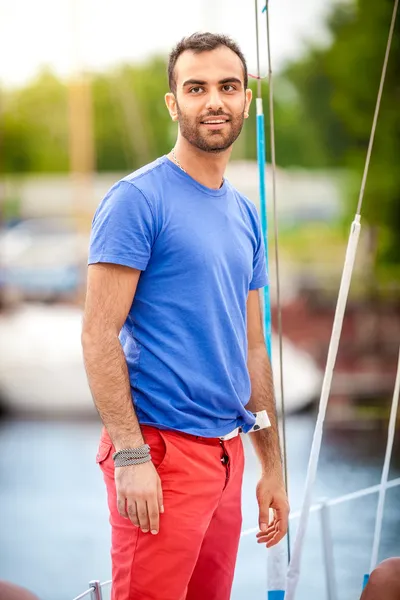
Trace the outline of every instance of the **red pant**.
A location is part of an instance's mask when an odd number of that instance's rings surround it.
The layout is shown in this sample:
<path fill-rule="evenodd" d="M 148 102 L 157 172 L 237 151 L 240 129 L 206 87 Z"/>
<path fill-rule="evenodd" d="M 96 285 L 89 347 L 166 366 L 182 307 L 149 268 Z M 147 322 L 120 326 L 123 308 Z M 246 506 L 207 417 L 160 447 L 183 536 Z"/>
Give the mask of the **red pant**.
<path fill-rule="evenodd" d="M 203 438 L 141 426 L 145 440 L 151 447 L 152 458 L 162 482 L 165 513 L 160 515 L 160 530 L 157 536 L 144 533 L 127 519 L 120 516 L 117 509 L 112 453 L 114 449 L 107 433 L 103 431 L 97 458 L 102 470 L 106 484 L 112 531 L 112 600 L 229 600 L 230 596 L 242 522 L 241 507 L 241 491 L 244 461 L 242 442 L 240 436 L 222 443 L 217 439 Z M 221 460 L 225 452 L 229 459 Z"/>

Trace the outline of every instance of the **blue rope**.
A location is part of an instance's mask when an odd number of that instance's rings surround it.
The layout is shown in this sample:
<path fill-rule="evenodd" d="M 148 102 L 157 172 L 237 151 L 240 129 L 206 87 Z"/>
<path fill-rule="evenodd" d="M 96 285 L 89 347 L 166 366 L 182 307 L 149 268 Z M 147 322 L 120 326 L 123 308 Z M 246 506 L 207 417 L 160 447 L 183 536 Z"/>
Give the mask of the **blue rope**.
<path fill-rule="evenodd" d="M 276 590 L 272 591 L 269 591 L 267 596 L 268 600 L 284 600 L 285 595 L 285 591 L 283 590 Z"/>
<path fill-rule="evenodd" d="M 363 591 L 366 586 L 369 580 L 369 574 L 365 574 L 363 580 L 363 585 L 362 590 L 363 588 Z"/>
<path fill-rule="evenodd" d="M 264 114 L 257 114 L 257 152 L 259 176 L 260 208 L 261 222 L 265 248 L 266 263 L 268 268 L 268 244 L 267 237 L 268 227 L 266 203 L 265 167 L 266 154 L 265 143 Z M 264 331 L 266 339 L 268 353 L 271 360 L 271 337 L 272 333 L 271 320 L 271 306 L 269 290 L 269 286 L 263 287 L 264 305 Z"/>

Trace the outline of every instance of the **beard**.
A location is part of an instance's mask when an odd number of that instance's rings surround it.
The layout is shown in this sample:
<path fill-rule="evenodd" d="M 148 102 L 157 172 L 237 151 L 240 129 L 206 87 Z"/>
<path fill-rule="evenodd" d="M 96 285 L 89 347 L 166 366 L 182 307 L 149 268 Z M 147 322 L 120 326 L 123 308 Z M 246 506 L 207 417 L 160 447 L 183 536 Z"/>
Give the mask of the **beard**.
<path fill-rule="evenodd" d="M 244 119 L 244 109 L 239 115 L 231 116 L 228 124 L 224 126 L 224 130 L 209 130 L 200 123 L 202 122 L 190 118 L 182 112 L 178 104 L 177 105 L 178 120 L 181 134 L 190 144 L 205 152 L 218 153 L 225 151 L 234 143 L 240 134 L 243 127 Z M 221 112 L 204 115 L 201 120 L 214 117 L 228 116 Z"/>

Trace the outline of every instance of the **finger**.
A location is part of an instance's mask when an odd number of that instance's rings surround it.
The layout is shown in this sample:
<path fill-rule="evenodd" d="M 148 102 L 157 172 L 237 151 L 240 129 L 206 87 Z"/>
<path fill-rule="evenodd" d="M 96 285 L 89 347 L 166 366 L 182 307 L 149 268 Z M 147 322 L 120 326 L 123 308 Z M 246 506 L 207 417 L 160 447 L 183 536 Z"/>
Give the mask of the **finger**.
<path fill-rule="evenodd" d="M 126 499 L 124 496 L 120 495 L 117 494 L 117 506 L 119 514 L 124 518 L 128 518 L 128 514 L 126 508 Z"/>
<path fill-rule="evenodd" d="M 263 527 L 262 530 L 260 527 L 260 531 L 257 533 L 260 533 L 267 532 L 275 527 L 276 521 L 275 516 L 268 525 Z"/>
<path fill-rule="evenodd" d="M 272 540 L 267 543 L 267 548 L 270 548 L 276 545 L 284 538 L 285 534 L 285 532 L 280 532 L 276 534 Z"/>
<path fill-rule="evenodd" d="M 257 542 L 260 543 L 268 543 L 272 540 L 273 540 L 277 533 L 277 530 L 274 528 L 269 531 L 270 532 L 265 533 L 261 533 L 255 537 L 257 537 Z"/>
<path fill-rule="evenodd" d="M 139 525 L 143 532 L 146 533 L 149 531 L 149 523 L 148 518 L 147 505 L 145 500 L 137 500 L 136 503 L 136 507 L 138 519 L 139 521 Z"/>
<path fill-rule="evenodd" d="M 277 520 L 277 525 L 275 533 L 272 538 L 267 543 L 267 547 L 271 547 L 277 544 L 282 540 L 286 533 L 286 530 L 282 528 L 282 523 L 278 521 Z"/>
<path fill-rule="evenodd" d="M 288 527 L 289 509 L 289 505 L 285 502 L 280 502 L 273 506 L 275 514 L 275 519 L 280 522 L 280 526 L 283 531 L 286 532 Z"/>
<path fill-rule="evenodd" d="M 147 509 L 149 521 L 150 530 L 153 535 L 157 534 L 159 530 L 159 506 L 157 501 L 157 497 L 154 497 L 154 499 L 149 499 L 147 502 Z"/>
<path fill-rule="evenodd" d="M 276 524 L 275 518 L 267 527 L 260 531 L 256 533 L 257 538 L 258 537 L 263 536 L 270 533 L 270 532 L 275 530 Z"/>
<path fill-rule="evenodd" d="M 136 502 L 134 501 L 130 501 L 132 502 L 127 503 L 127 509 L 128 517 L 134 526 L 139 527 L 139 522 L 137 512 Z"/>
<path fill-rule="evenodd" d="M 259 519 L 259 527 L 261 531 L 266 531 L 268 528 L 270 519 L 269 516 L 269 510 L 265 511 L 260 510 Z"/>
<path fill-rule="evenodd" d="M 257 541 L 258 544 L 269 544 L 275 537 L 275 533 L 268 535 L 262 538 L 258 538 Z"/>
<path fill-rule="evenodd" d="M 163 494 L 161 482 L 160 478 L 159 477 L 158 482 L 157 490 L 158 502 L 159 512 L 162 513 L 164 513 Z"/>
<path fill-rule="evenodd" d="M 260 543 L 267 543 L 271 541 L 275 536 L 277 532 L 277 523 L 275 519 L 270 523 L 266 531 L 261 531 L 256 534 L 257 542 Z"/>

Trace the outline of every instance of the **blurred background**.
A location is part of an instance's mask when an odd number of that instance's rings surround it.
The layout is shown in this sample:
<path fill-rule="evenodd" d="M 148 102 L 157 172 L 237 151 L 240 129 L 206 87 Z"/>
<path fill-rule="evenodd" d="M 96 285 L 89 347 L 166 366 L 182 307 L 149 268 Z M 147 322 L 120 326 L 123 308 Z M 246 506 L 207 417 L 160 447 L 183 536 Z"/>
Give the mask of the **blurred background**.
<path fill-rule="evenodd" d="M 253 2 L 204 0 L 194 4 L 180 0 L 146 3 L 124 0 L 38 0 L 34 3 L 0 0 L 0 217 L 0 577 L 28 587 L 44 600 L 70 600 L 87 588 L 88 580 L 110 578 L 109 529 L 105 494 L 95 458 L 100 426 L 87 386 L 80 346 L 81 315 L 84 299 L 88 240 L 93 214 L 103 195 L 117 179 L 171 150 L 177 127 L 171 123 L 162 98 L 167 90 L 166 63 L 168 51 L 182 37 L 200 29 L 228 33 L 238 41 L 247 58 L 250 73 L 256 73 L 255 19 Z M 299 509 L 350 223 L 355 213 L 394 1 L 270 0 L 272 58 L 275 71 L 275 103 L 278 213 L 288 446 L 289 487 L 292 510 Z M 315 498 L 339 496 L 379 482 L 384 456 L 388 417 L 394 385 L 400 334 L 400 35 L 397 21 L 363 207 L 362 232 L 331 393 Z M 369 569 L 377 496 L 370 496 L 334 509 L 332 527 L 339 600 L 359 598 L 363 573 Z M 226 177 L 258 206 L 255 105 L 235 148 Z M 266 553 L 250 535 L 242 539 L 232 599 L 265 597 Z M 318 522 L 311 517 L 298 598 L 326 598 Z M 399 487 L 388 491 L 380 559 L 400 554 Z M 244 529 L 256 526 L 258 516 L 255 498 L 258 465 L 245 439 L 247 466 L 243 494 Z M 269 234 L 273 325 L 277 323 L 272 219 Z M 259 1 L 263 74 L 267 72 L 265 24 Z M 396 434 L 390 478 L 400 476 L 399 438 Z M 263 80 L 264 110 L 268 113 L 268 83 Z M 267 164 L 267 192 L 271 200 L 272 178 Z M 274 338 L 274 370 L 277 374 L 276 342 Z"/>

